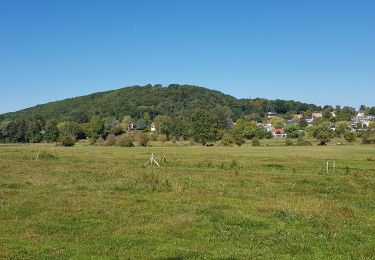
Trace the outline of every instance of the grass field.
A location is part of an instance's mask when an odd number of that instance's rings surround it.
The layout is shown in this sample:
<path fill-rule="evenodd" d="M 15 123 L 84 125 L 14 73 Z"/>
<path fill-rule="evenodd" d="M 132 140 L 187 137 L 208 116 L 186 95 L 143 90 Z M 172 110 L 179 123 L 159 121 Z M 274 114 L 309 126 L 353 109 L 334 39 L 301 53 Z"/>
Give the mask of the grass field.
<path fill-rule="evenodd" d="M 47 145 L 0 146 L 0 258 L 127 258 L 134 259 L 153 258 L 166 259 L 207 258 L 211 259 L 288 258 L 334 258 L 338 259 L 361 258 L 375 258 L 375 145 L 364 145 L 289 147 L 285 146 L 271 147 L 167 147 L 129 148 L 81 146 L 66 148 Z M 143 165 L 153 151 L 159 161 L 163 151 L 169 161 L 158 168 Z M 325 164 L 327 160 L 336 162 L 336 170 L 325 174 Z"/>

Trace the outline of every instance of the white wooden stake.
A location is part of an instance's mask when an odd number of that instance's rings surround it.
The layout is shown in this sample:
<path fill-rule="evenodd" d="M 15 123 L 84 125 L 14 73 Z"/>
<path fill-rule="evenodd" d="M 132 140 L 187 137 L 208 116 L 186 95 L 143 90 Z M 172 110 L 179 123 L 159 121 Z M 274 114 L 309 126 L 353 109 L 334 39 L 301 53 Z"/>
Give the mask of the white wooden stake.
<path fill-rule="evenodd" d="M 152 166 L 154 164 L 158 166 L 156 167 L 160 167 L 159 163 L 154 159 L 154 155 L 153 152 L 150 159 L 146 161 L 145 165 L 151 164 L 150 165 Z"/>
<path fill-rule="evenodd" d="M 328 175 L 329 171 L 329 163 L 327 160 L 326 165 L 326 172 Z"/>

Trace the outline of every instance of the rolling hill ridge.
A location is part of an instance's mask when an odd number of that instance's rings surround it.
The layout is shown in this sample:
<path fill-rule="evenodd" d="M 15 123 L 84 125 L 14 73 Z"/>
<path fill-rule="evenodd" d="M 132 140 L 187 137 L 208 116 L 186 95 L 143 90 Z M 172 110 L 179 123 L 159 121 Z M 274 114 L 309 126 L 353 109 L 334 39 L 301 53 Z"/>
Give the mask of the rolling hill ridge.
<path fill-rule="evenodd" d="M 195 109 L 203 109 L 218 113 L 220 113 L 223 109 L 230 113 L 233 119 L 237 119 L 243 115 L 251 113 L 255 113 L 264 114 L 270 111 L 282 114 L 290 112 L 299 113 L 308 110 L 316 111 L 322 108 L 313 104 L 308 104 L 295 101 L 275 100 L 270 100 L 258 98 L 254 99 L 238 99 L 215 90 L 211 90 L 206 88 L 188 85 L 172 84 L 166 87 L 159 85 L 133 86 L 110 91 L 99 92 L 88 95 L 52 102 L 13 112 L 0 115 L 0 121 L 7 119 L 13 119 L 23 117 L 40 117 L 44 119 L 70 120 L 82 123 L 87 122 L 91 116 L 95 115 L 106 116 L 113 116 L 120 118 L 125 115 L 129 115 L 135 118 L 140 118 L 147 114 L 151 119 L 159 115 L 171 115 L 175 114 L 188 115 Z"/>

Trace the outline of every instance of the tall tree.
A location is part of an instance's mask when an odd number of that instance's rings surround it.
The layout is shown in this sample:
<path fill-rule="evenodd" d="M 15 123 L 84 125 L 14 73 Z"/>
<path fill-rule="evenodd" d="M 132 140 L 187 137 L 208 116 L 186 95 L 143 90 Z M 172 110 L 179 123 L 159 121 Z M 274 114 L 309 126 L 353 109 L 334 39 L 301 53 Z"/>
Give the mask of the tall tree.
<path fill-rule="evenodd" d="M 213 141 L 215 141 L 219 139 L 219 135 L 218 134 L 219 132 L 218 119 L 215 115 L 210 113 L 205 110 L 198 110 L 196 111 L 195 111 L 192 117 L 192 135 L 195 141 L 204 145 L 208 142 Z"/>
<path fill-rule="evenodd" d="M 93 116 L 90 120 L 89 126 L 91 137 L 95 138 L 103 137 L 104 133 L 105 127 L 103 119 L 99 116 Z"/>

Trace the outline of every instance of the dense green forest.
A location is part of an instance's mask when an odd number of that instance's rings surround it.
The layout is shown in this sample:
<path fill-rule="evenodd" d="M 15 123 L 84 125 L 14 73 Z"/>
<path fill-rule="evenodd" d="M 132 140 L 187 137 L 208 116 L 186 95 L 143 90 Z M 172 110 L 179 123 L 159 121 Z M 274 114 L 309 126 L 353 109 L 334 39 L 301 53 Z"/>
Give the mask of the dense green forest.
<path fill-rule="evenodd" d="M 241 145 L 245 139 L 255 139 L 272 138 L 272 133 L 264 128 L 261 123 L 266 122 L 271 123 L 274 128 L 284 128 L 289 138 L 301 138 L 307 125 L 306 118 L 310 117 L 315 112 L 321 111 L 321 118 L 314 121 L 315 126 L 309 128 L 310 135 L 319 140 L 323 144 L 327 143 L 332 136 L 346 134 L 348 139 L 355 139 L 350 131 L 349 122 L 356 112 L 354 108 L 338 106 L 334 108 L 329 106 L 322 108 L 318 106 L 294 101 L 257 99 L 238 99 L 214 90 L 194 86 L 173 84 L 166 87 L 159 85 L 136 86 L 48 103 L 12 113 L 0 115 L 0 142 L 13 143 L 60 142 L 64 145 L 74 145 L 76 140 L 89 138 L 92 143 L 118 144 L 124 146 L 132 146 L 132 142 L 136 141 L 141 145 L 147 145 L 148 139 L 153 138 L 161 141 L 168 140 L 191 140 L 204 144 L 221 140 L 222 144 L 229 145 L 234 144 Z M 337 126 L 342 126 L 340 131 L 332 131 L 332 124 L 337 122 Z M 371 143 L 375 139 L 370 136 L 364 142 Z M 363 107 L 363 111 L 372 112 L 373 108 Z M 269 116 L 268 112 L 272 112 L 272 120 Z"/>
<path fill-rule="evenodd" d="M 228 111 L 231 115 L 232 120 L 236 120 L 242 116 L 253 113 L 259 113 L 261 117 L 268 112 L 275 112 L 279 114 L 294 113 L 299 113 L 310 110 L 313 111 L 320 111 L 321 107 L 311 104 L 307 104 L 294 101 L 258 99 L 237 99 L 233 97 L 214 90 L 194 86 L 173 84 L 166 87 L 159 85 L 133 86 L 111 91 L 95 93 L 90 95 L 63 100 L 40 105 L 11 113 L 0 115 L 0 121 L 6 119 L 13 119 L 23 117 L 40 117 L 45 120 L 54 119 L 61 121 L 70 120 L 79 123 L 83 123 L 88 122 L 93 115 L 98 115 L 103 117 L 112 116 L 121 119 L 125 114 L 137 119 L 142 118 L 146 114 L 152 119 L 159 115 L 189 115 L 193 109 L 203 109 L 211 111 L 217 114 L 221 114 L 223 110 Z"/>

